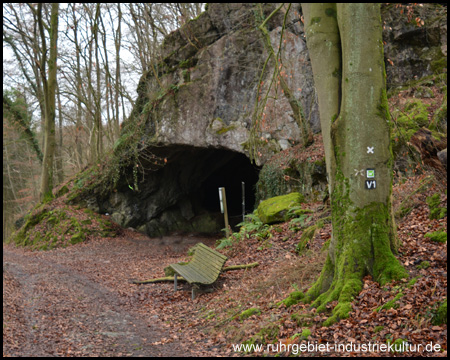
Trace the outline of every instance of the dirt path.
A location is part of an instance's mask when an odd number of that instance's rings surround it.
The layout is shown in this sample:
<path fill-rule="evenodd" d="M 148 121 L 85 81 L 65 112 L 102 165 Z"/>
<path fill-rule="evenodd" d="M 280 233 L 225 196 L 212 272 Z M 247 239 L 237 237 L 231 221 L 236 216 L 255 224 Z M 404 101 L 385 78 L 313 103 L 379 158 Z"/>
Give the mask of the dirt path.
<path fill-rule="evenodd" d="M 189 346 L 176 341 L 166 341 L 170 336 L 166 327 L 158 318 L 158 312 L 147 302 L 144 309 L 138 287 L 127 282 L 131 278 L 144 278 L 149 276 L 149 269 L 156 265 L 162 271 L 164 262 L 171 263 L 183 252 L 199 239 L 178 237 L 159 239 L 150 239 L 143 236 L 129 234 L 120 238 L 45 252 L 30 252 L 8 246 L 3 248 L 3 329 L 4 337 L 3 354 L 11 356 L 190 356 Z"/>

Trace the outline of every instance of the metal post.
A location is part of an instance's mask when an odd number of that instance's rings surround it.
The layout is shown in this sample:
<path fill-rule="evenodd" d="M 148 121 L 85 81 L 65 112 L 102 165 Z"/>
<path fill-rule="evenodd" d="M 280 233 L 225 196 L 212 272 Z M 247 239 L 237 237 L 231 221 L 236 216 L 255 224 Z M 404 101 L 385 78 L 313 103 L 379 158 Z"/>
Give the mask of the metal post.
<path fill-rule="evenodd" d="M 177 273 L 175 273 L 174 276 L 174 291 L 177 291 Z"/>
<path fill-rule="evenodd" d="M 226 197 L 225 187 L 220 187 L 219 190 L 219 194 L 221 209 L 222 213 L 224 213 L 225 226 L 226 236 L 229 237 L 229 228 L 228 215 Z"/>
<path fill-rule="evenodd" d="M 242 188 L 242 220 L 244 223 L 245 219 L 245 182 L 241 182 Z"/>

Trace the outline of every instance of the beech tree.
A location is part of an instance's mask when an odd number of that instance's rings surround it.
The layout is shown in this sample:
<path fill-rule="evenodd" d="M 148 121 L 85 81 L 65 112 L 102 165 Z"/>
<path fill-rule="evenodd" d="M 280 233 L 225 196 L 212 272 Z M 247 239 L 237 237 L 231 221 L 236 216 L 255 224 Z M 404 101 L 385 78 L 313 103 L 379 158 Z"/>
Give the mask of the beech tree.
<path fill-rule="evenodd" d="M 394 255 L 398 247 L 391 209 L 391 194 L 393 177 L 392 166 L 393 162 L 390 141 L 390 117 L 387 103 L 380 8 L 380 4 L 368 3 L 324 4 L 302 4 L 307 41 L 318 97 L 320 117 L 324 143 L 331 201 L 333 234 L 327 258 L 319 278 L 306 295 L 319 312 L 325 311 L 327 303 L 338 300 L 338 304 L 333 310 L 333 314 L 324 325 L 329 325 L 342 318 L 346 318 L 351 310 L 351 301 L 362 289 L 364 276 L 369 274 L 381 284 L 406 277 L 407 273 Z"/>
<path fill-rule="evenodd" d="M 43 11 L 42 4 L 38 4 L 37 11 L 33 13 L 37 18 L 37 22 L 39 29 L 41 40 L 41 60 L 39 66 L 44 92 L 44 151 L 42 171 L 40 195 L 41 200 L 47 197 L 52 197 L 53 181 L 53 171 L 55 148 L 56 144 L 55 137 L 55 109 L 57 81 L 57 48 L 59 3 L 53 3 L 51 7 L 50 24 L 45 24 L 43 18 Z M 49 35 L 49 43 L 47 46 L 46 36 L 44 28 L 46 29 Z M 34 10 L 32 5 L 30 9 Z M 48 64 L 48 72 L 46 67 Z"/>

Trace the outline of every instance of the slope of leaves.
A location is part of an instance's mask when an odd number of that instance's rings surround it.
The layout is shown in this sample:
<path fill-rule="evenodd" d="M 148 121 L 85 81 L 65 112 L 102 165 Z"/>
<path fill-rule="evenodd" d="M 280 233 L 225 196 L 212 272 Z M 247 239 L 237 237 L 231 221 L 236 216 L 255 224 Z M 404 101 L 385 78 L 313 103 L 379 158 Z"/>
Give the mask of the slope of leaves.
<path fill-rule="evenodd" d="M 220 250 L 229 257 L 227 265 L 260 262 L 258 267 L 246 270 L 230 271 L 223 273 L 211 292 L 201 292 L 192 302 L 189 284 L 181 284 L 179 291 L 173 292 L 173 283 L 159 283 L 139 286 L 130 283 L 129 279 L 146 279 L 164 276 L 164 268 L 169 264 L 187 260 L 186 251 L 199 241 L 213 247 L 218 239 L 201 237 L 195 234 L 176 234 L 158 239 L 152 239 L 130 230 L 123 230 L 114 238 L 89 237 L 86 242 L 45 252 L 33 252 L 8 246 L 4 247 L 3 318 L 4 355 L 27 355 L 33 351 L 33 343 L 24 349 L 22 345 L 31 334 L 40 347 L 40 353 L 65 355 L 134 354 L 167 354 L 174 352 L 195 355 L 239 355 L 231 345 L 246 342 L 256 344 L 280 343 L 287 344 L 375 343 L 384 344 L 404 339 L 413 344 L 440 344 L 443 352 L 424 352 L 419 355 L 437 356 L 446 354 L 447 324 L 435 325 L 433 320 L 438 306 L 447 295 L 446 244 L 433 241 L 423 235 L 440 230 L 447 231 L 446 218 L 430 220 L 426 198 L 439 191 L 442 205 L 446 206 L 447 197 L 433 181 L 423 188 L 424 176 L 418 176 L 394 187 L 395 207 L 407 198 L 412 210 L 398 220 L 398 234 L 402 242 L 399 258 L 410 273 L 410 279 L 381 287 L 369 277 L 364 280 L 364 289 L 353 302 L 350 317 L 329 327 L 321 326 L 328 314 L 319 314 L 300 302 L 288 307 L 280 302 L 296 291 L 304 291 L 319 275 L 326 253 L 326 245 L 331 236 L 328 207 L 321 203 L 302 204 L 314 212 L 301 215 L 302 219 L 272 226 L 263 233 L 253 232 L 231 247 Z M 132 328 L 144 342 L 130 349 L 121 337 L 115 337 L 116 348 L 110 346 L 115 331 L 100 331 L 113 321 L 99 313 L 99 307 L 82 297 L 95 297 L 99 303 L 114 300 L 116 310 L 151 323 L 153 327 L 151 338 L 142 333 L 142 325 Z M 35 263 L 45 263 L 47 280 L 31 283 L 26 278 L 39 275 Z M 27 295 L 30 288 L 45 296 L 38 296 L 34 311 L 27 310 Z M 299 255 L 298 246 L 306 229 L 321 222 L 313 233 Z M 86 295 L 66 295 L 62 289 L 79 287 L 83 282 Z M 39 302 L 49 300 L 53 295 L 51 321 Z M 80 313 L 97 321 L 75 323 L 71 320 Z M 73 334 L 80 330 L 81 325 L 87 337 L 74 342 Z M 350 355 L 330 351 L 322 352 L 321 356 Z M 74 277 L 64 275 L 64 283 L 58 284 L 61 271 Z M 248 318 L 240 315 L 247 309 L 254 309 Z M 392 356 L 389 352 L 360 355 Z M 15 269 L 24 261 L 21 276 Z M 108 296 L 98 294 L 99 289 L 107 289 Z M 306 356 L 319 355 L 317 351 L 302 353 Z M 418 355 L 407 351 L 396 356 Z M 67 336 L 61 338 L 61 328 Z M 38 333 L 36 326 L 45 330 Z M 98 289 L 92 288 L 91 281 Z"/>

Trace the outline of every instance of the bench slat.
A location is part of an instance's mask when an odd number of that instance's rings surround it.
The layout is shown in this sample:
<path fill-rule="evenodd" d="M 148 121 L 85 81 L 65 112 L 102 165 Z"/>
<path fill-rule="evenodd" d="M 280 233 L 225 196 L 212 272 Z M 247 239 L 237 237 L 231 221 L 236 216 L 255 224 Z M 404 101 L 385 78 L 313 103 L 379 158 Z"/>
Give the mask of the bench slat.
<path fill-rule="evenodd" d="M 209 272 L 216 272 L 220 273 L 221 270 L 223 266 L 224 262 L 223 260 L 211 259 L 203 259 L 195 258 L 190 262 L 192 266 L 193 265 L 203 267 Z"/>
<path fill-rule="evenodd" d="M 188 282 L 191 278 L 194 281 L 199 282 L 212 283 L 217 279 L 221 272 L 214 272 L 208 271 L 208 268 L 194 264 L 189 264 L 181 265 L 175 264 L 171 266 L 175 271 L 179 272 Z"/>
<path fill-rule="evenodd" d="M 205 275 L 201 270 L 188 264 L 184 265 L 174 266 L 172 268 L 182 276 L 190 283 L 195 283 L 210 284 L 214 282 L 218 277 L 219 274 L 216 276 Z"/>
<path fill-rule="evenodd" d="M 217 263 L 219 264 L 227 260 L 227 257 L 211 249 L 206 249 L 203 247 L 198 247 L 196 250 L 196 253 L 195 252 L 194 255 L 193 260 L 201 258 L 200 259 L 205 262 Z M 197 253 L 199 255 L 195 256 L 195 254 Z"/>
<path fill-rule="evenodd" d="M 180 265 L 179 267 L 175 266 L 172 268 L 190 283 L 196 283 L 209 284 L 213 282 L 214 282 L 214 280 L 212 281 L 204 276 L 195 269 L 186 265 Z"/>
<path fill-rule="evenodd" d="M 227 260 L 227 257 L 224 255 L 206 246 L 202 243 L 199 243 L 197 248 L 196 251 L 199 250 L 202 252 L 209 253 L 215 257 L 222 258 L 223 260 Z"/>
<path fill-rule="evenodd" d="M 225 258 L 221 257 L 220 258 L 208 252 L 208 253 L 202 252 L 204 251 L 199 251 L 198 255 L 193 257 L 192 261 L 191 262 L 193 265 L 202 267 L 206 268 L 206 271 L 211 272 L 216 272 L 220 273 L 224 264 L 226 260 L 226 256 Z"/>
<path fill-rule="evenodd" d="M 227 257 L 206 246 L 202 243 L 197 243 L 194 255 L 191 261 L 187 264 L 171 264 L 172 269 L 182 276 L 191 284 L 211 284 L 216 281 L 219 276 Z"/>

